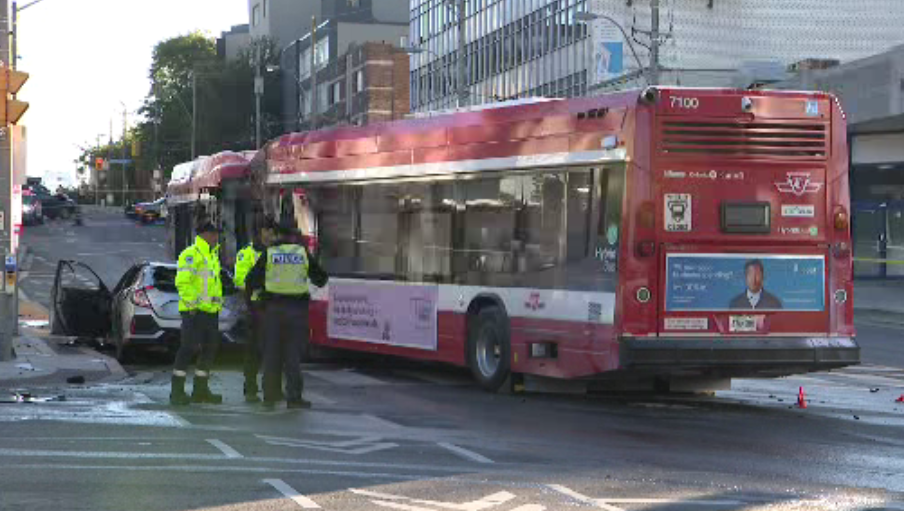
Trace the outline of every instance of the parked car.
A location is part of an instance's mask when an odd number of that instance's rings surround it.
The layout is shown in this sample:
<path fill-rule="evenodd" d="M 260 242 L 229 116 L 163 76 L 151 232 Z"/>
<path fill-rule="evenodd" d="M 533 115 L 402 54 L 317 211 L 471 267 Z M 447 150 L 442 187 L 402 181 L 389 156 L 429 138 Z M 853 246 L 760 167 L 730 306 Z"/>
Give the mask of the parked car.
<path fill-rule="evenodd" d="M 137 204 L 136 207 L 136 213 L 141 222 L 146 223 L 152 223 L 164 218 L 165 202 L 165 198 L 161 198 L 153 202 Z"/>
<path fill-rule="evenodd" d="M 141 203 L 135 202 L 129 202 L 124 207 L 124 213 L 127 218 L 131 218 L 133 219 L 138 217 L 138 212 L 137 214 L 136 207 Z"/>
<path fill-rule="evenodd" d="M 145 262 L 136 264 L 126 271 L 111 291 L 90 267 L 77 261 L 61 260 L 58 264 L 51 294 L 50 324 L 52 334 L 100 339 L 101 343 L 115 348 L 116 358 L 124 363 L 130 360 L 141 350 L 154 350 L 175 353 L 180 343 L 181 318 L 178 309 L 179 299 L 175 284 L 177 265 L 167 263 Z M 241 343 L 243 326 L 239 320 L 243 317 L 244 302 L 225 269 L 222 274 L 224 289 L 224 308 L 219 317 L 219 326 L 225 343 Z"/>
<path fill-rule="evenodd" d="M 75 215 L 77 207 L 76 203 L 64 193 L 48 194 L 33 190 L 36 196 L 42 205 L 42 210 L 44 217 L 52 219 L 68 219 Z"/>
<path fill-rule="evenodd" d="M 23 190 L 22 201 L 22 220 L 24 225 L 31 225 L 40 224 L 44 222 L 42 203 L 30 190 Z"/>

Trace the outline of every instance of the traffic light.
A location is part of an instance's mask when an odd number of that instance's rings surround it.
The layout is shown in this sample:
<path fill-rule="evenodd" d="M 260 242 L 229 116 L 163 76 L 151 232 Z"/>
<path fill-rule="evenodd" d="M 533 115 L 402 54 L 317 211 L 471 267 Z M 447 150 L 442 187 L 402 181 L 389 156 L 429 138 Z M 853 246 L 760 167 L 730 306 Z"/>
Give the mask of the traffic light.
<path fill-rule="evenodd" d="M 97 157 L 95 161 L 95 169 L 98 170 L 103 170 L 104 166 L 104 162 L 103 158 L 99 157 Z"/>
<path fill-rule="evenodd" d="M 10 124 L 16 124 L 28 108 L 30 104 L 14 99 L 12 96 L 18 93 L 23 84 L 27 81 L 29 74 L 4 67 L 0 67 L 0 104 L 0 126 Z"/>

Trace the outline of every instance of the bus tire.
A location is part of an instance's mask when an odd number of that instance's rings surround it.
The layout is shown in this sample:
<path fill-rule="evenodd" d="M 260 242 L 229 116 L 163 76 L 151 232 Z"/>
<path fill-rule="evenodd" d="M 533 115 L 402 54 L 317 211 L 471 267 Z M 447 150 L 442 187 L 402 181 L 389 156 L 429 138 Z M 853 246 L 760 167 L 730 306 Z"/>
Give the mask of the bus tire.
<path fill-rule="evenodd" d="M 510 375 L 511 367 L 511 353 L 509 321 L 505 313 L 497 306 L 489 306 L 483 308 L 469 320 L 468 351 L 468 364 L 475 379 L 482 388 L 493 392 L 498 391 Z"/>

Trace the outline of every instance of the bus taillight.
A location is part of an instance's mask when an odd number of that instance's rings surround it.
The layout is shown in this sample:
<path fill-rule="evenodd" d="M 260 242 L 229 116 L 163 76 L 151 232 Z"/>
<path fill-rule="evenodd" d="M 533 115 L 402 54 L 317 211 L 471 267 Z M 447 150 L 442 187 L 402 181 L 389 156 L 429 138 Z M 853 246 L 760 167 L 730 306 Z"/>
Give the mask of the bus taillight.
<path fill-rule="evenodd" d="M 846 230 L 849 224 L 848 220 L 848 216 L 844 209 L 840 208 L 836 210 L 834 217 L 834 226 L 836 230 Z"/>

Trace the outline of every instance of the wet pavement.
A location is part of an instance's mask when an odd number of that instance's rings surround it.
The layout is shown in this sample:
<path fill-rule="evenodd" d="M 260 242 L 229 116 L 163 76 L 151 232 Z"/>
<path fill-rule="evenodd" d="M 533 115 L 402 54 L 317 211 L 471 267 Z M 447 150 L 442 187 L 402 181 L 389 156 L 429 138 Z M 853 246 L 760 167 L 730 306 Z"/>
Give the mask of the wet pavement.
<path fill-rule="evenodd" d="M 307 364 L 307 394 L 316 407 L 308 411 L 268 410 L 241 401 L 241 374 L 229 367 L 215 374 L 213 387 L 227 396 L 224 405 L 173 409 L 165 404 L 168 389 L 166 369 L 138 365 L 129 379 L 119 383 L 39 390 L 45 395 L 67 397 L 33 404 L 0 404 L 0 478 L 16 491 L 0 493 L 0 509 L 45 509 L 36 495 L 64 494 L 70 509 L 204 509 L 399 509 L 403 510 L 482 509 L 520 510 L 561 509 L 904 509 L 904 441 L 900 432 L 904 406 L 891 398 L 904 390 L 902 370 L 878 366 L 776 380 L 744 380 L 713 398 L 657 398 L 624 400 L 606 397 L 487 394 L 473 387 L 466 372 L 404 365 L 394 369 L 372 365 Z M 793 404 L 799 385 L 808 393 L 808 407 L 802 410 Z"/>

